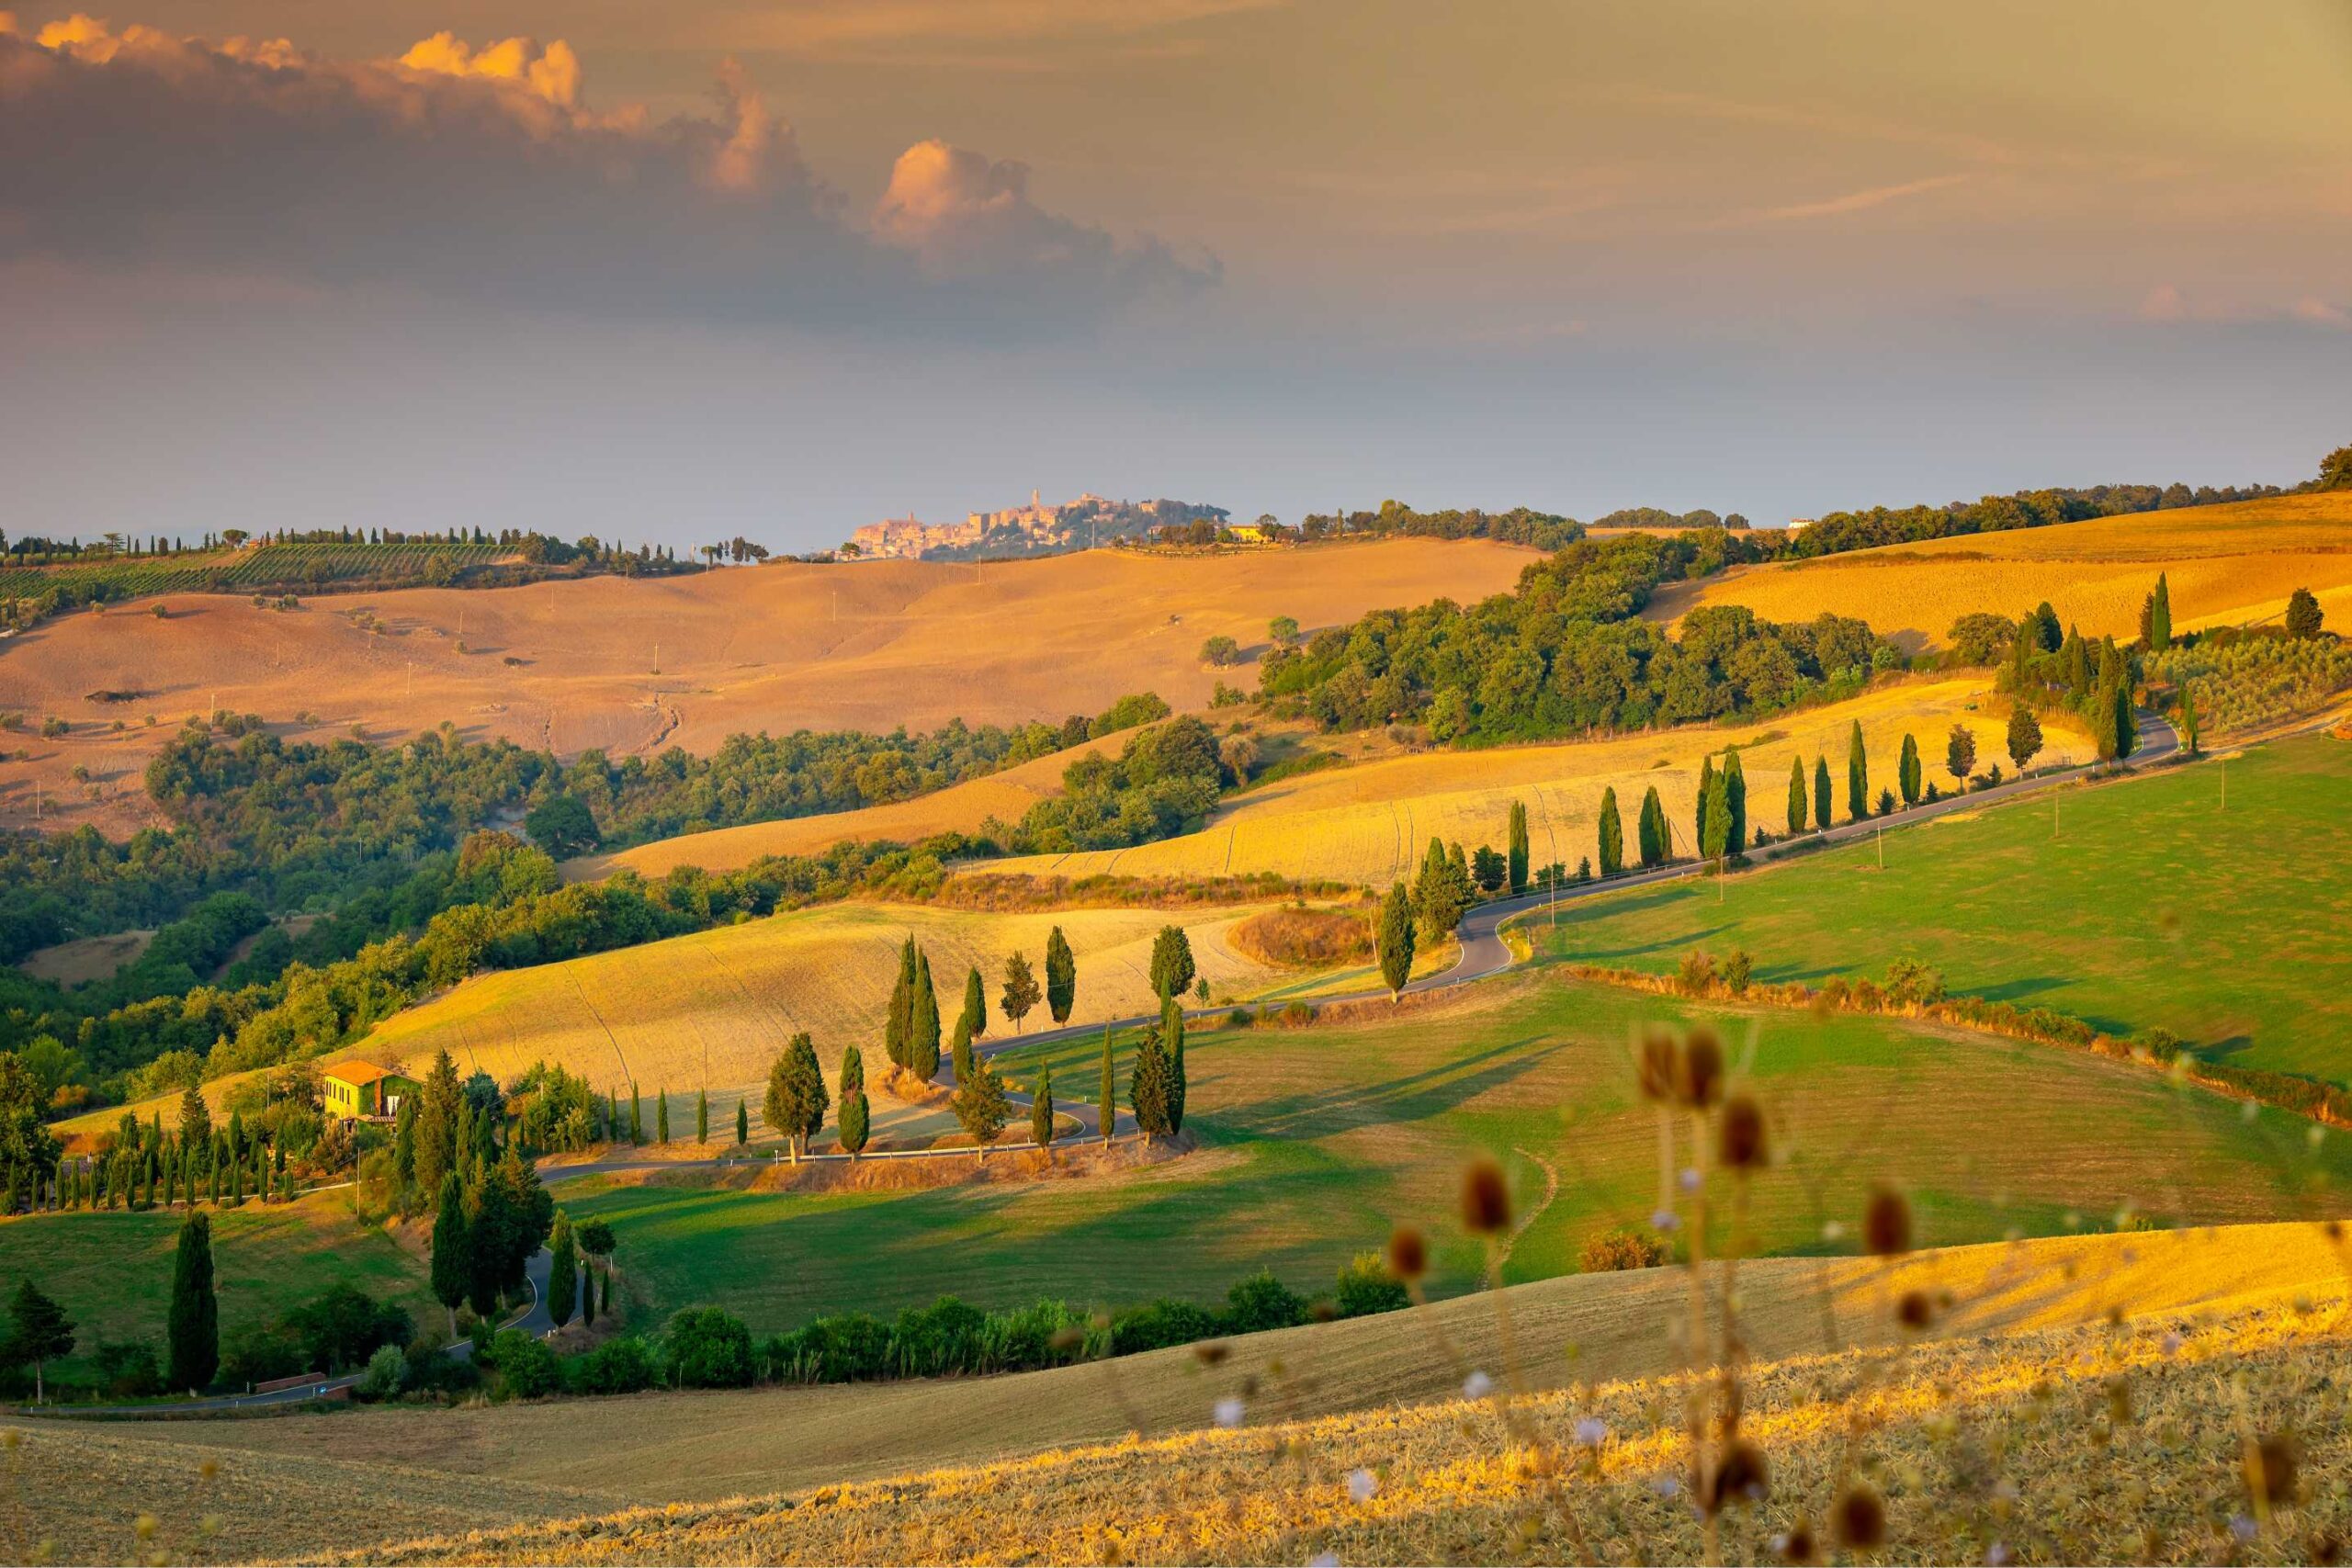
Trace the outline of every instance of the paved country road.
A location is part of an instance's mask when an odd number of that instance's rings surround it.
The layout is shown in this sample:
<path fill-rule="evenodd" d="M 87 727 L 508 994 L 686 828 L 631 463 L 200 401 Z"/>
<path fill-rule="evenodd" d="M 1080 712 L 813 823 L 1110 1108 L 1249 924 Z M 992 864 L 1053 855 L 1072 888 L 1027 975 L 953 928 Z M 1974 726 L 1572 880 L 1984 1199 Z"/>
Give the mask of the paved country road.
<path fill-rule="evenodd" d="M 1408 992 L 1422 993 L 1461 987 L 1507 972 L 1516 962 L 1502 929 L 1514 919 L 1600 894 L 1704 875 L 1703 863 L 1682 863 L 1480 904 L 1466 914 L 1458 931 L 1459 956 L 1450 968 L 1409 984 Z M 2097 764 L 2052 770 L 1860 822 L 1851 822 L 1749 852 L 1750 862 L 1763 862 L 1911 825 L 2081 781 L 2101 771 Z M 206 1399 L 181 1404 L 50 1408 L 39 1414 L 164 1416 L 294 1404 L 358 1382 L 356 1373 L 273 1393 Z M 590 1176 L 639 1170 L 689 1170 L 767 1162 L 739 1158 L 688 1161 L 605 1160 L 585 1164 L 541 1168 L 542 1179 L 550 1184 Z M 2138 716 L 2134 769 L 2175 761 L 2180 744 L 2170 725 L 2152 713 Z M 1100 1022 L 975 1043 L 975 1050 L 985 1056 L 1022 1046 L 1099 1038 L 1106 1025 Z M 533 1306 L 506 1325 L 543 1334 L 553 1327 L 544 1302 L 551 1258 L 544 1248 L 530 1263 Z M 1079 1121 L 1080 1132 L 1056 1141 L 1062 1147 L 1099 1136 L 1097 1108 L 1089 1100 L 1057 1106 Z M 868 1151 L 860 1160 L 972 1158 L 970 1149 Z M 1315 998 L 1317 1005 L 1385 998 L 1388 990 L 1379 987 Z M 1223 1016 L 1230 1008 L 1187 1009 L 1188 1021 Z M 1108 1027 L 1129 1028 L 1157 1021 L 1157 1013 L 1114 1021 Z M 801 1156 L 808 1163 L 846 1162 L 850 1156 L 831 1153 Z M 953 1088 L 953 1064 L 944 1060 L 936 1082 Z M 1026 1141 L 997 1145 L 998 1152 L 1015 1152 L 1035 1146 Z M 1132 1118 L 1120 1114 L 1114 1133 L 1134 1134 Z M 460 1342 L 447 1353 L 470 1356 L 470 1343 Z M 1025 1110 L 1026 1096 L 1007 1096 Z"/>

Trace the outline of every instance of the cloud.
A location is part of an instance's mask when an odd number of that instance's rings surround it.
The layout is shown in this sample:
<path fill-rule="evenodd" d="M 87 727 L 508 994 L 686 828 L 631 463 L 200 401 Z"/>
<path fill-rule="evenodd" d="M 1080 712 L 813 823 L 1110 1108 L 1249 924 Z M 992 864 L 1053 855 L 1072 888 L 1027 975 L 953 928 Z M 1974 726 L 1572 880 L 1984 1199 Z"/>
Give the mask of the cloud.
<path fill-rule="evenodd" d="M 765 319 L 818 329 L 971 333 L 1068 327 L 1146 290 L 1213 280 L 1214 264 L 1182 265 L 1156 241 L 1123 244 L 1102 231 L 1042 210 L 1026 195 L 1026 169 L 929 141 L 909 151 L 873 230 L 851 221 L 843 197 L 806 164 L 792 129 L 731 62 L 720 65 L 712 111 L 655 121 L 639 107 L 598 111 L 584 101 L 582 63 L 568 44 L 511 38 L 477 48 L 444 31 L 393 60 L 349 61 L 307 52 L 285 39 L 202 41 L 74 17 L 27 36 L 0 30 L 0 145 L 43 152 L 0 159 L 0 262 L 33 258 L 275 276 L 309 283 L 363 284 L 619 314 Z"/>
<path fill-rule="evenodd" d="M 1963 172 L 1857 190 L 1833 198 L 1764 209 L 1755 216 L 1764 221 L 1793 221 L 1848 215 L 1965 182 L 1973 176 Z"/>
<path fill-rule="evenodd" d="M 2184 320 L 2188 314 L 2185 299 L 2177 286 L 2167 283 L 2152 287 L 2143 298 L 2139 311 L 2142 319 L 2154 321 L 2175 321 Z"/>
<path fill-rule="evenodd" d="M 1281 6 L 1286 0 L 775 0 L 752 9 L 729 11 L 715 20 L 733 48 L 774 50 L 805 56 L 854 57 L 910 49 L 931 55 L 944 48 L 1073 39 L 1123 39 L 1230 15 Z"/>
<path fill-rule="evenodd" d="M 902 152 L 874 213 L 872 228 L 876 237 L 912 254 L 926 276 L 941 279 L 1003 275 L 1052 276 L 1067 282 L 1114 280 L 1119 288 L 1180 289 L 1214 280 L 1215 264 L 1187 264 L 1156 243 L 1122 249 L 1102 231 L 1072 222 L 1043 210 L 1028 196 L 1029 169 L 1018 162 L 991 162 L 985 154 L 927 139 Z"/>
<path fill-rule="evenodd" d="M 2298 300 L 2291 308 L 2291 313 L 2295 319 L 2312 324 L 2338 329 L 2352 328 L 2352 311 L 2313 297 L 2306 297 Z"/>

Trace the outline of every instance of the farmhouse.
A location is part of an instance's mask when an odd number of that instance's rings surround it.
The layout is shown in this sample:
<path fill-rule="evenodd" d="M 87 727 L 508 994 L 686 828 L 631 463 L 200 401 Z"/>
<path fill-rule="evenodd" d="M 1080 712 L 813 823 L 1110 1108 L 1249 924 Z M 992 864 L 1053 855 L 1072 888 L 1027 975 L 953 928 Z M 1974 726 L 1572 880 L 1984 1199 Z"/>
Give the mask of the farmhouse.
<path fill-rule="evenodd" d="M 322 1093 L 326 1114 L 346 1120 L 388 1120 L 397 1115 L 401 1097 L 417 1089 L 414 1081 L 379 1066 L 359 1060 L 335 1063 L 322 1073 Z"/>

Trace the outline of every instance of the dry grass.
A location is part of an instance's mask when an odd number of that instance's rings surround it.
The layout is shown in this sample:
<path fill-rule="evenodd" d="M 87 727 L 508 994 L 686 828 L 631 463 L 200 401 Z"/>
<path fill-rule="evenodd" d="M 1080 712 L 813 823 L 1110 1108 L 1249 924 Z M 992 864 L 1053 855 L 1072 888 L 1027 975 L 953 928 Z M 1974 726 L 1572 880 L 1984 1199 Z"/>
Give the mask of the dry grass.
<path fill-rule="evenodd" d="M 2058 526 L 1946 539 L 1738 570 L 1702 584 L 1679 585 L 1657 597 L 1648 614 L 1674 620 L 1699 604 L 1740 604 L 1772 620 L 1806 620 L 1826 611 L 1859 617 L 1913 649 L 1939 647 L 1959 616 L 1979 611 L 2018 617 L 2046 598 L 2064 623 L 2077 624 L 2086 636 L 2136 637 L 2139 610 L 2160 571 L 2168 575 L 2174 626 L 2179 629 L 2278 620 L 2293 588 L 2311 587 L 2334 625 L 2352 621 L 2352 494 L 2332 492 L 2132 515 Z"/>
<path fill-rule="evenodd" d="M 1045 756 L 990 775 L 904 801 L 848 811 L 745 825 L 663 840 L 612 854 L 579 858 L 561 867 L 568 880 L 597 880 L 625 867 L 656 881 L 677 866 L 695 866 L 713 873 L 737 870 L 766 856 L 816 854 L 837 843 L 879 841 L 910 843 L 948 832 L 977 833 L 989 818 L 1015 824 L 1033 804 L 1060 795 L 1064 771 L 1086 754 L 1120 755 L 1133 732 L 1124 731 Z"/>
<path fill-rule="evenodd" d="M 475 1519 L 416 1524 L 448 1538 L 386 1556 L 403 1561 L 1283 1561 L 1330 1549 L 1348 1561 L 1489 1561 L 1508 1556 L 1521 1517 L 1548 1501 L 1525 1433 L 1581 1459 L 1565 1494 L 1603 1558 L 1693 1556 L 1688 1516 L 1650 1489 L 1683 1468 L 1674 1344 L 1658 1327 L 1681 1307 L 1683 1275 L 1653 1270 L 1555 1280 L 1401 1314 L 1243 1337 L 1213 1367 L 1188 1348 L 1014 1377 L 437 1411 L 395 1410 L 130 1430 L 153 1461 L 111 1460 L 130 1507 L 181 1495 L 207 1449 L 224 1461 L 214 1508 L 268 1520 L 271 1535 L 221 1540 L 223 1552 L 304 1555 L 361 1540 L 344 1518 L 414 1488 L 419 1471 L 448 1472 L 447 1497 L 481 1500 Z M 2290 1409 L 2314 1471 L 2342 1446 L 2342 1394 L 2301 1398 L 2307 1384 L 2347 1370 L 2336 1319 L 2293 1309 L 2340 1295 L 2343 1259 L 2318 1226 L 2282 1224 L 1997 1244 L 1878 1260 L 1779 1258 L 1742 1265 L 1742 1329 L 1754 1360 L 1743 1427 L 1770 1456 L 1774 1490 L 1750 1530 L 1781 1529 L 1801 1511 L 1820 1522 L 1850 1434 L 1892 1506 L 1897 1557 L 1982 1558 L 1942 1535 L 2003 1477 L 2021 1493 L 2000 1533 L 2018 1545 L 2075 1531 L 2064 1560 L 2211 1554 L 2229 1516 L 2235 1417 L 2225 1373 L 2245 1373 L 2251 1419 L 2275 1425 Z M 2096 1427 L 2116 1375 L 2128 1378 L 2134 1421 L 2110 1425 L 2112 1471 L 2155 1494 L 2104 1527 L 2083 1513 Z M 250 1507 L 244 1492 L 289 1485 L 281 1466 L 321 1450 L 335 1455 L 334 1480 L 384 1481 L 304 1501 L 319 1510 L 306 1541 L 281 1510 Z M 1507 1440 L 1490 1406 L 1458 1402 L 1464 1369 L 1516 1366 L 1521 1441 Z M 554 1483 L 640 1512 L 501 1530 L 499 1522 L 551 1517 Z M 1886 1305 L 1915 1288 L 1955 1303 L 1919 1338 L 1892 1327 Z M 1213 1402 L 1230 1394 L 1270 1430 L 1207 1431 Z M 64 1541 L 74 1501 L 57 1494 L 30 1525 Z M 39 1427 L 33 1444 L 86 1464 L 81 1436 Z M 1351 1502 L 1346 1477 L 1361 1467 L 1379 1479 L 1374 1499 Z M 1597 1452 L 1572 1433 L 1589 1416 L 1611 1433 Z M 1539 1558 L 1577 1556 L 1550 1520 Z M 1957 1483 L 1954 1462 L 1973 1457 L 1991 1472 Z M 580 1443 L 583 1429 L 628 1432 L 627 1441 Z M 2149 1524 L 2164 1526 L 2170 1550 L 2143 1551 Z M 709 1506 L 733 1494 L 802 1494 Z"/>
<path fill-rule="evenodd" d="M 1269 966 L 1317 969 L 1364 962 L 1372 956 L 1374 938 L 1366 915 L 1344 911 L 1287 908 L 1258 914 L 1238 923 L 1228 933 L 1228 942 L 1238 951 Z"/>
<path fill-rule="evenodd" d="M 1903 734 L 1917 737 L 1929 777 L 1950 786 L 1941 766 L 1946 735 L 1953 722 L 1965 722 L 1977 735 L 1979 767 L 2002 761 L 2007 710 L 1992 702 L 1986 681 L 1973 677 L 1906 681 L 1877 689 L 1849 703 L 1783 716 L 1738 728 L 1693 728 L 1595 740 L 1468 752 L 1431 751 L 1315 773 L 1248 792 L 1220 810 L 1201 832 L 1124 850 L 1022 857 L 990 863 L 991 871 L 1068 875 L 1180 876 L 1269 872 L 1289 878 L 1325 879 L 1377 887 L 1414 874 L 1430 837 L 1503 848 L 1511 801 L 1528 804 L 1532 855 L 1538 864 L 1556 859 L 1572 873 L 1581 857 L 1595 855 L 1600 794 L 1614 787 L 1629 847 L 1645 790 L 1656 785 L 1676 830 L 1678 852 L 1688 853 L 1702 759 L 1741 746 L 1752 826 L 1776 832 L 1782 829 L 1791 755 L 1830 758 L 1843 813 L 1843 764 L 1849 724 L 1863 724 L 1874 787 L 1894 785 Z M 2049 723 L 2040 765 L 2088 758 L 2085 737 Z"/>
<path fill-rule="evenodd" d="M 1205 705 L 1218 678 L 1246 686 L 1251 672 L 1213 671 L 1196 659 L 1208 636 L 1232 636 L 1248 649 L 1264 645 L 1269 618 L 1286 614 L 1311 628 L 1444 594 L 1472 602 L 1511 586 L 1534 552 L 1485 541 L 1396 540 L 1302 550 L 1192 557 L 1107 551 L 981 566 L 903 562 L 747 568 L 670 580 L 592 579 L 497 591 L 417 590 L 321 597 L 285 614 L 227 596 L 167 595 L 169 620 L 133 610 L 59 617 L 14 640 L 0 665 L 0 712 L 21 711 L 35 721 L 7 747 L 30 758 L 0 764 L 0 824 L 29 819 L 36 778 L 61 820 L 125 832 L 148 819 L 140 771 L 181 719 L 216 705 L 260 714 L 289 733 L 400 739 L 453 721 L 469 738 L 500 736 L 568 755 L 594 746 L 622 756 L 675 745 L 707 752 L 733 731 L 933 727 L 953 717 L 1001 724 L 1100 711 L 1125 693 L 1152 688 L 1181 709 Z M 153 696 L 120 712 L 88 703 L 85 693 L 136 688 Z M 38 719 L 54 712 L 77 727 L 62 741 L 37 739 Z M 110 798 L 93 804 L 68 774 L 81 764 Z M 346 613 L 365 610 L 389 629 L 375 637 Z M 130 727 L 119 735 L 100 728 L 119 716 Z"/>
<path fill-rule="evenodd" d="M 70 941 L 33 952 L 20 961 L 17 967 L 35 977 L 69 987 L 109 977 L 141 955 L 155 933 L 152 931 L 133 931 Z"/>

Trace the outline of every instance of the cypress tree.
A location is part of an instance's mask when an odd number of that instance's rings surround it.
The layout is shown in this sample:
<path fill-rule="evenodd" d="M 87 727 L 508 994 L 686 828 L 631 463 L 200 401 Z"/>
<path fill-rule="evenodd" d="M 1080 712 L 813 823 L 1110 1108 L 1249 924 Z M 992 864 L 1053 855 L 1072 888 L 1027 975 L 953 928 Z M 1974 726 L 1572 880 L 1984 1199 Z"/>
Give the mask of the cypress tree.
<path fill-rule="evenodd" d="M 2165 652 L 2171 644 L 2171 620 L 2166 574 L 2161 573 L 2150 602 L 2148 642 L 2151 651 Z"/>
<path fill-rule="evenodd" d="M 1665 863 L 1669 854 L 1668 837 L 1666 830 L 1667 821 L 1661 800 L 1655 786 L 1650 786 L 1645 793 L 1637 823 L 1639 859 L 1643 868 L 1647 869 Z"/>
<path fill-rule="evenodd" d="M 216 1209 L 220 1206 L 221 1188 L 221 1168 L 219 1160 L 213 1160 L 209 1167 L 209 1201 Z"/>
<path fill-rule="evenodd" d="M 698 1145 L 707 1145 L 708 1139 L 708 1107 L 707 1089 L 697 1090 L 696 1124 L 696 1140 Z"/>
<path fill-rule="evenodd" d="M 862 1055 L 856 1044 L 845 1046 L 839 1071 L 840 1100 L 837 1133 L 840 1146 L 854 1159 L 867 1144 L 870 1131 L 870 1106 L 865 1094 Z"/>
<path fill-rule="evenodd" d="M 2021 775 L 2043 744 L 2043 737 L 2037 716 L 2030 707 L 2020 702 L 2014 706 L 2007 725 L 2007 746 L 2015 766 Z M 2184 687 L 2184 705 L 2188 699 Z"/>
<path fill-rule="evenodd" d="M 178 1132 L 183 1147 L 209 1142 L 213 1132 L 209 1107 L 200 1090 L 191 1084 L 184 1092 L 180 1105 Z"/>
<path fill-rule="evenodd" d="M 1598 863 L 1600 876 L 1609 877 L 1620 874 L 1623 868 L 1623 839 L 1622 820 L 1613 786 L 1605 787 L 1600 807 L 1598 829 Z M 1523 808 L 1514 804 L 1514 811 L 1523 813 Z"/>
<path fill-rule="evenodd" d="M 568 1324 L 575 1312 L 578 1291 L 578 1258 L 571 1224 L 567 1213 L 559 1210 L 555 1218 L 550 1239 L 551 1260 L 548 1304 L 551 1320 L 559 1329 Z"/>
<path fill-rule="evenodd" d="M 1831 807 L 1832 798 L 1831 775 L 1825 756 L 1817 756 L 1814 771 L 1814 820 L 1817 829 L 1825 830 L 1832 824 Z"/>
<path fill-rule="evenodd" d="M 748 1099 L 739 1099 L 736 1115 L 736 1143 L 739 1146 L 748 1144 Z"/>
<path fill-rule="evenodd" d="M 1041 998 L 1042 994 L 1024 955 L 1015 951 L 1008 959 L 1000 1005 L 1006 1017 L 1013 1022 L 1018 1032 L 1024 1018 Z M 1158 980 L 1158 964 L 1155 956 L 1154 979 Z"/>
<path fill-rule="evenodd" d="M 1508 841 L 1508 885 L 1510 892 L 1516 895 L 1525 892 L 1529 880 L 1530 853 L 1527 814 L 1524 803 L 1514 799 L 1510 809 Z M 1621 824 L 1619 852 L 1622 862 L 1622 828 Z"/>
<path fill-rule="evenodd" d="M 984 1037 L 988 1027 L 988 1010 L 983 979 L 975 964 L 967 968 L 961 1019 L 967 1024 L 967 1041 Z"/>
<path fill-rule="evenodd" d="M 1713 757 L 1710 755 L 1702 760 L 1702 768 L 1696 785 L 1692 841 L 1702 858 L 1713 858 L 1707 847 L 1711 840 L 1708 818 L 1709 803 L 1714 796 L 1714 784 L 1716 773 Z"/>
<path fill-rule="evenodd" d="M 605 1121 L 605 1142 L 618 1142 L 621 1125 L 617 1111 L 616 1089 L 608 1087 L 606 1111 Z"/>
<path fill-rule="evenodd" d="M 2192 758 L 2199 754 L 2199 720 L 2194 703 L 2192 688 L 2184 682 L 2181 690 L 2179 706 L 2180 732 L 2187 754 Z"/>
<path fill-rule="evenodd" d="M 1729 750 L 1726 754 L 1724 774 L 1727 812 L 1726 853 L 1736 856 L 1744 854 L 1748 842 L 1746 788 L 1743 765 L 1737 750 Z"/>
<path fill-rule="evenodd" d="M 417 1179 L 416 1161 L 417 1118 L 416 1095 L 403 1095 L 396 1120 L 393 1145 L 393 1171 L 396 1189 L 403 1213 L 408 1210 L 410 1194 L 415 1186 Z"/>
<path fill-rule="evenodd" d="M 458 1175 L 453 1170 L 443 1179 L 436 1218 L 431 1240 L 430 1285 L 433 1293 L 449 1314 L 451 1337 L 456 1336 L 455 1308 L 466 1296 L 470 1276 L 470 1248 L 468 1243 L 463 1189 Z"/>
<path fill-rule="evenodd" d="M 1898 787 L 1905 808 L 1917 805 L 1924 788 L 1919 751 L 1913 735 L 1906 733 L 1903 739 L 1898 765 Z"/>
<path fill-rule="evenodd" d="M 231 1206 L 241 1207 L 244 1200 L 244 1167 L 242 1157 L 232 1157 L 231 1161 L 232 1183 Z"/>
<path fill-rule="evenodd" d="M 1728 773 L 1713 774 L 1701 810 L 1702 835 L 1701 841 L 1702 853 L 1707 860 L 1719 861 L 1727 854 L 1732 815 L 1728 796 Z"/>
<path fill-rule="evenodd" d="M 898 978 L 893 989 L 886 1022 L 886 1049 L 892 1063 L 901 1067 L 910 1064 L 909 1048 L 911 1037 L 913 1000 L 917 973 L 917 956 L 912 936 L 909 934 L 902 944 Z"/>
<path fill-rule="evenodd" d="M 1137 1044 L 1129 1081 L 1129 1102 L 1139 1130 L 1150 1139 L 1164 1135 L 1170 1131 L 1167 1121 L 1168 1067 L 1158 1028 L 1147 1029 Z"/>
<path fill-rule="evenodd" d="M 963 1019 L 959 1016 L 950 1042 L 950 1058 L 953 1077 L 958 1084 L 968 1078 L 972 1070 L 973 1059 L 971 1042 Z"/>
<path fill-rule="evenodd" d="M 199 1211 L 188 1213 L 180 1229 L 167 1318 L 168 1366 L 167 1382 L 173 1387 L 198 1393 L 211 1383 L 219 1366 L 218 1307 L 210 1247 L 210 1218 Z"/>
<path fill-rule="evenodd" d="M 1031 1126 L 1033 1140 L 1041 1150 L 1049 1150 L 1053 1142 L 1055 1115 L 1051 1088 L 1049 1064 L 1041 1064 L 1032 1097 Z"/>
<path fill-rule="evenodd" d="M 941 1029 L 939 1010 L 927 955 L 919 953 L 916 981 L 910 1007 L 907 1067 L 918 1079 L 928 1082 L 937 1073 L 940 1056 Z"/>
<path fill-rule="evenodd" d="M 1169 1133 L 1182 1133 L 1186 1100 L 1185 1025 L 1181 1003 L 1171 997 L 1163 1009 L 1162 1033 L 1168 1058 L 1168 1085 L 1166 1092 L 1166 1111 Z"/>
<path fill-rule="evenodd" d="M 601 1294 L 599 1305 L 600 1314 L 609 1317 L 612 1308 L 612 1295 L 613 1292 L 612 1276 L 609 1269 L 598 1270 L 601 1282 Z"/>
<path fill-rule="evenodd" d="M 1051 929 L 1046 950 L 1045 973 L 1046 999 L 1055 1024 L 1067 1024 L 1073 1008 L 1075 989 L 1075 957 L 1060 927 L 1057 925 Z"/>
<path fill-rule="evenodd" d="M 446 1049 L 439 1050 L 420 1088 L 416 1131 L 415 1179 L 422 1191 L 436 1192 L 445 1175 L 456 1168 L 460 1148 L 457 1135 L 461 1098 L 453 1059 Z M 232 1121 L 232 1143 L 242 1151 L 242 1129 Z"/>
<path fill-rule="evenodd" d="M 1864 820 L 1870 816 L 1870 802 L 1868 789 L 1868 761 L 1862 731 L 1858 719 L 1851 724 L 1847 768 L 1848 803 L 1849 818 L 1856 822 Z"/>
<path fill-rule="evenodd" d="M 592 1326 L 597 1315 L 597 1278 L 594 1267 L 592 1263 L 583 1273 L 580 1306 L 583 1327 Z"/>
<path fill-rule="evenodd" d="M 633 1147 L 643 1144 L 643 1131 L 641 1093 L 632 1080 L 632 1102 L 629 1122 L 629 1140 Z"/>
<path fill-rule="evenodd" d="M 1788 834 L 1792 837 L 1807 832 L 1809 801 L 1806 779 L 1801 756 L 1792 756 L 1787 799 Z"/>
<path fill-rule="evenodd" d="M 1102 1050 L 1098 1106 L 1100 1136 L 1106 1144 L 1114 1136 L 1116 1113 L 1113 1029 L 1106 1023 Z"/>
<path fill-rule="evenodd" d="M 670 1139 L 669 1115 L 666 1085 L 657 1091 L 657 1143 L 662 1145 L 668 1145 Z"/>
<path fill-rule="evenodd" d="M 1382 903 L 1377 937 L 1377 951 L 1383 980 L 1392 990 L 1392 1001 L 1398 999 L 1410 976 L 1415 949 L 1415 925 L 1409 896 L 1403 883 L 1395 881 Z M 1108 1055 L 1105 1059 L 1106 1085 L 1108 1080 Z"/>

